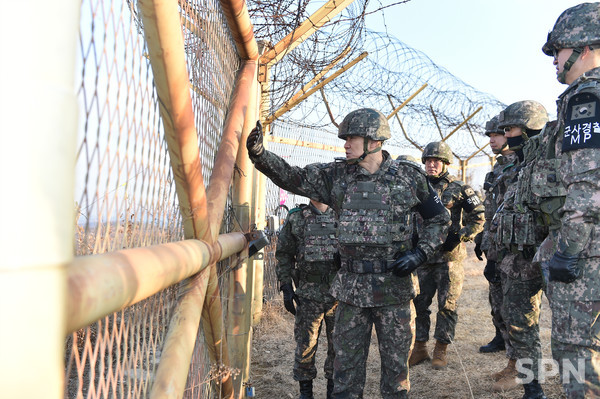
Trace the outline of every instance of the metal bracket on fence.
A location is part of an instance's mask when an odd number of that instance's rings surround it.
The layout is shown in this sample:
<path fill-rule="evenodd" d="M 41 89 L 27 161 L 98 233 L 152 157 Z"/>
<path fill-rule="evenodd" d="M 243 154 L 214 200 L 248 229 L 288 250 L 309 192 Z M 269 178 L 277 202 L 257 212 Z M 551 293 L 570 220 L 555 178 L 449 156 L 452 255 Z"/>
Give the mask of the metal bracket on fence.
<path fill-rule="evenodd" d="M 248 248 L 249 248 L 248 257 L 250 257 L 254 255 L 263 248 L 270 243 L 269 239 L 262 230 L 254 230 L 244 234 L 246 238 L 249 243 Z"/>

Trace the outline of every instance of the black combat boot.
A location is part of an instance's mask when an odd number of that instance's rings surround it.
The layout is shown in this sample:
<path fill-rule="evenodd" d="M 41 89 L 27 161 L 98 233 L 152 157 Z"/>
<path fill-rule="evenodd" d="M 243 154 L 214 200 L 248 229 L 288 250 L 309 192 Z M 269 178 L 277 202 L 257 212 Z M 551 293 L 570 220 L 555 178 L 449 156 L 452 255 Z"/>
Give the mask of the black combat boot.
<path fill-rule="evenodd" d="M 486 345 L 482 346 L 479 348 L 479 352 L 484 353 L 491 353 L 495 352 L 504 351 L 505 349 L 505 343 L 503 338 L 498 328 L 496 328 L 496 334 L 494 338 Z"/>
<path fill-rule="evenodd" d="M 311 380 L 307 380 L 305 381 L 299 381 L 300 389 L 300 394 L 299 399 L 314 399 L 313 392 L 313 381 Z"/>
<path fill-rule="evenodd" d="M 327 392 L 326 399 L 332 399 L 332 397 L 334 385 L 333 379 L 327 379 Z"/>
<path fill-rule="evenodd" d="M 536 379 L 531 382 L 523 385 L 525 393 L 522 399 L 547 399 L 543 391 L 541 386 Z"/>

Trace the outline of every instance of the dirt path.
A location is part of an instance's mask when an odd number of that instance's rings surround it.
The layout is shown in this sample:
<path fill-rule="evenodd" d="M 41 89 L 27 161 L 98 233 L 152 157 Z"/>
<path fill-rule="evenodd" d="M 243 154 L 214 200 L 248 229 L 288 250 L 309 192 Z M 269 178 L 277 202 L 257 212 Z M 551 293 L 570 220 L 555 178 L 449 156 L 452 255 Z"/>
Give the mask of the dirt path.
<path fill-rule="evenodd" d="M 488 290 L 487 282 L 482 274 L 484 264 L 473 257 L 465 263 L 465 284 L 459 307 L 459 318 L 455 343 L 449 347 L 449 365 L 446 370 L 438 371 L 432 369 L 429 364 L 422 364 L 411 369 L 411 399 L 474 398 L 489 398 L 520 399 L 523 394 L 522 388 L 502 393 L 494 393 L 491 389 L 493 382 L 489 375 L 500 370 L 507 364 L 504 353 L 480 354 L 477 348 L 490 340 L 494 333 L 487 296 Z M 256 397 L 265 399 L 298 398 L 298 383 L 292 379 L 293 356 L 295 345 L 293 339 L 293 317 L 284 311 L 281 300 L 265 305 L 262 321 L 255 331 L 253 340 L 251 374 L 251 381 L 255 387 Z M 373 333 L 368 362 L 367 379 L 364 394 L 365 399 L 380 398 L 379 388 L 380 364 L 376 337 Z M 550 346 L 550 309 L 544 296 L 542 308 L 541 333 L 542 345 L 545 358 L 551 359 Z M 325 382 L 322 371 L 326 344 L 321 337 L 317 357 L 318 376 L 315 382 L 315 398 L 325 399 Z M 563 398 L 556 376 L 543 384 L 547 397 L 554 399 Z"/>

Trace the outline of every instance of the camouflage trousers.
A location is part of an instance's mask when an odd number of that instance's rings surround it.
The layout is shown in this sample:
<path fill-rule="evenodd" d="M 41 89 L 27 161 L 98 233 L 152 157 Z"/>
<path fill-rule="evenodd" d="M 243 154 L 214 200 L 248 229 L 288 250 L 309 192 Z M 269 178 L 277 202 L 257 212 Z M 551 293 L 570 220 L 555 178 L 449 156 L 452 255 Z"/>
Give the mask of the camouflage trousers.
<path fill-rule="evenodd" d="M 506 324 L 502 315 L 503 292 L 501 282 L 493 283 L 489 282 L 489 300 L 491 311 L 492 321 L 494 325 L 500 332 L 505 343 L 506 355 L 509 359 L 515 359 L 514 355 L 514 351 L 510 342 L 507 329 Z"/>
<path fill-rule="evenodd" d="M 552 311 L 552 357 L 558 362 L 561 380 L 568 399 L 591 398 L 600 398 L 600 301 L 560 301 L 551 299 L 550 304 Z"/>
<path fill-rule="evenodd" d="M 503 295 L 502 313 L 508 333 L 509 342 L 512 347 L 512 358 L 520 361 L 521 367 L 528 370 L 538 379 L 538 367 L 542 358 L 539 330 L 539 323 L 541 306 L 542 282 L 541 276 L 530 280 L 524 280 L 512 278 L 503 272 L 501 276 Z M 520 378 L 527 378 L 527 374 L 521 374 Z"/>
<path fill-rule="evenodd" d="M 317 370 L 315 366 L 315 356 L 318 346 L 318 339 L 320 335 L 322 325 L 324 320 L 327 340 L 327 356 L 324 365 L 324 374 L 327 379 L 333 378 L 333 369 L 334 353 L 332 336 L 334 327 L 335 311 L 338 303 L 333 301 L 322 302 L 316 301 L 302 297 L 299 297 L 296 309 L 294 332 L 294 336 L 296 343 L 296 347 L 294 360 L 293 375 L 294 380 L 299 381 L 314 380 L 317 375 Z"/>
<path fill-rule="evenodd" d="M 437 290 L 438 309 L 434 334 L 434 338 L 443 343 L 449 344 L 454 341 L 455 330 L 458 319 L 457 309 L 458 301 L 462 291 L 464 278 L 464 271 L 462 262 L 448 262 L 444 263 L 428 264 L 418 267 L 417 272 L 420 289 L 420 293 L 414 300 L 416 312 L 416 341 L 428 341 L 431 323 L 430 318 L 431 312 L 429 308 Z"/>
<path fill-rule="evenodd" d="M 383 399 L 408 398 L 408 392 L 410 388 L 408 362 L 411 348 L 414 342 L 414 309 L 411 301 L 401 304 L 377 307 L 363 308 L 340 302 L 336 314 L 333 338 L 335 351 L 334 370 L 334 386 L 333 399 L 362 399 L 366 377 L 366 367 L 373 325 L 375 326 L 379 347 L 381 362 L 380 391 Z"/>

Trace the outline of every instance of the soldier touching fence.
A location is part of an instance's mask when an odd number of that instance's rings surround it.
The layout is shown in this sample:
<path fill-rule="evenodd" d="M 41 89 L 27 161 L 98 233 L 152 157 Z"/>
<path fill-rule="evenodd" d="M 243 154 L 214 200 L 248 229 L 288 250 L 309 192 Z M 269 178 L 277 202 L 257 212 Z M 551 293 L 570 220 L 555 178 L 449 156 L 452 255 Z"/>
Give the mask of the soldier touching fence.
<path fill-rule="evenodd" d="M 417 292 L 413 271 L 433 254 L 446 237 L 450 218 L 448 212 L 427 180 L 425 173 L 411 162 L 393 160 L 387 152 L 382 150 L 382 143 L 392 136 L 386 117 L 377 110 L 365 108 L 350 112 L 339 126 L 338 136 L 345 140 L 346 159 L 328 163 L 311 164 L 304 167 L 292 167 L 280 157 L 264 149 L 260 124 L 250 134 L 247 141 L 248 151 L 253 164 L 279 186 L 296 194 L 313 198 L 331 206 L 339 217 L 338 233 L 341 267 L 332 285 L 331 293 L 339 302 L 336 314 L 333 338 L 335 351 L 333 398 L 361 398 L 366 378 L 366 364 L 373 325 L 378 336 L 382 368 L 380 388 L 383 399 L 407 398 L 410 387 L 408 376 L 408 359 L 414 336 L 414 314 L 412 300 Z M 424 219 L 417 244 L 413 245 L 413 230 L 412 215 L 417 211 Z"/>
<path fill-rule="evenodd" d="M 324 364 L 324 373 L 327 380 L 327 399 L 330 399 L 333 392 L 333 371 L 334 353 L 332 337 L 335 311 L 338 302 L 329 294 L 330 285 L 337 271 L 339 255 L 337 251 L 337 221 L 333 210 L 326 205 L 311 199 L 309 204 L 294 208 L 289 213 L 286 221 L 279 234 L 276 252 L 277 265 L 276 272 L 283 295 L 285 308 L 295 316 L 294 338 L 296 343 L 293 371 L 293 376 L 300 386 L 300 399 L 313 399 L 313 381 L 316 377 L 315 357 L 322 325 L 325 324 L 327 343 L 327 357 Z M 297 288 L 294 292 L 292 281 Z"/>

